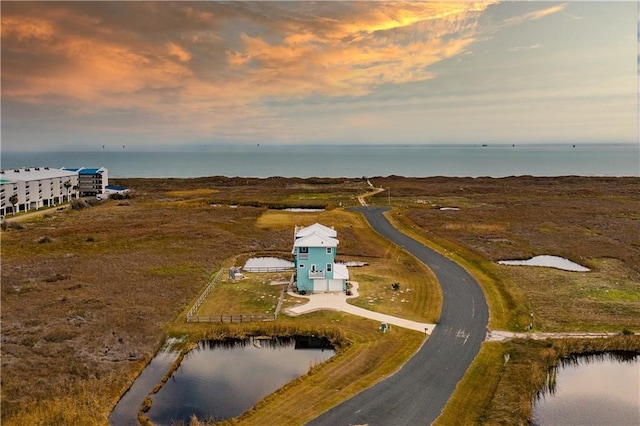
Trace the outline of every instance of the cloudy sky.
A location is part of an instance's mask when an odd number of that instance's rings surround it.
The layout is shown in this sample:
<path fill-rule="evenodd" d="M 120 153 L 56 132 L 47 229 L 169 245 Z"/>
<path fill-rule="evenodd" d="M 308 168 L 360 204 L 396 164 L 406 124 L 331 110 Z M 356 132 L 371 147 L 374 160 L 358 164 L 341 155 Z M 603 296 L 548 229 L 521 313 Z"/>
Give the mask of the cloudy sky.
<path fill-rule="evenodd" d="M 141 148 L 230 143 L 314 144 L 323 143 L 471 143 L 638 142 L 638 3 L 633 1 L 500 2 L 491 0 L 442 2 L 289 2 L 1 2 L 2 150 L 98 149 L 103 145 Z"/>

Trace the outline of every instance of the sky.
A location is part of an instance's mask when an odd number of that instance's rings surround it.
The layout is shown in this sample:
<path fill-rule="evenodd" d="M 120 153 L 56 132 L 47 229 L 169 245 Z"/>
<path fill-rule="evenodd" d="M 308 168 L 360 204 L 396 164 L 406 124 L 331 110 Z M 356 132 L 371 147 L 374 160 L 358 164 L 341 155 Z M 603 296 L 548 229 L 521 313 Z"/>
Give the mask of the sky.
<path fill-rule="evenodd" d="M 89 150 L 122 147 L 156 150 L 167 147 L 224 144 L 399 144 L 554 143 L 638 143 L 638 3 L 634 1 L 501 2 L 491 1 L 414 2 L 313 2 L 309 1 L 209 2 L 1 2 L 1 150 Z"/>

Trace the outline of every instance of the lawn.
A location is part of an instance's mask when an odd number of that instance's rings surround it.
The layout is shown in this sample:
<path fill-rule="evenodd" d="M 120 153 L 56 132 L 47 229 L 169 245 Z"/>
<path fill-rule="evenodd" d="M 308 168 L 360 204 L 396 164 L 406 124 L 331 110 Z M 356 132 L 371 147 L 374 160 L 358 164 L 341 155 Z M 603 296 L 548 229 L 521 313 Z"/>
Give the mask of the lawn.
<path fill-rule="evenodd" d="M 245 278 L 232 280 L 226 275 L 215 285 L 203 303 L 195 313 L 196 316 L 250 314 L 275 314 L 275 310 L 283 289 L 288 283 L 290 277 L 283 273 L 244 273 Z"/>

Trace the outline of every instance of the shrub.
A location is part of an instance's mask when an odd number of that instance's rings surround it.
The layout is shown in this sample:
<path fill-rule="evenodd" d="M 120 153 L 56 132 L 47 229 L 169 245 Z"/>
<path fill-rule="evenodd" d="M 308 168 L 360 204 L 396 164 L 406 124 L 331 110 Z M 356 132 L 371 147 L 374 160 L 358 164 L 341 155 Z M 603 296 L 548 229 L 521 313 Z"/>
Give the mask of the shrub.
<path fill-rule="evenodd" d="M 49 236 L 42 236 L 38 241 L 39 244 L 49 243 L 53 241 Z"/>
<path fill-rule="evenodd" d="M 3 220 L 0 226 L 3 231 L 9 229 L 13 229 L 20 230 L 24 229 L 24 227 L 21 223 L 13 221 L 9 221 Z"/>
<path fill-rule="evenodd" d="M 77 210 L 83 209 L 87 207 L 91 207 L 92 206 L 85 201 L 86 200 L 80 200 L 76 199 L 72 201 L 71 204 L 72 209 Z"/>
<path fill-rule="evenodd" d="M 120 194 L 122 193 L 113 193 L 115 194 L 110 194 L 109 198 L 116 200 L 130 199 L 131 197 L 132 196 L 128 193 Z"/>
<path fill-rule="evenodd" d="M 68 276 L 57 273 L 57 274 L 43 280 L 43 281 L 48 282 L 50 283 L 69 279 L 70 277 Z"/>
<path fill-rule="evenodd" d="M 397 282 L 396 282 L 391 285 L 391 286 L 393 290 L 398 290 L 400 288 L 400 284 Z"/>

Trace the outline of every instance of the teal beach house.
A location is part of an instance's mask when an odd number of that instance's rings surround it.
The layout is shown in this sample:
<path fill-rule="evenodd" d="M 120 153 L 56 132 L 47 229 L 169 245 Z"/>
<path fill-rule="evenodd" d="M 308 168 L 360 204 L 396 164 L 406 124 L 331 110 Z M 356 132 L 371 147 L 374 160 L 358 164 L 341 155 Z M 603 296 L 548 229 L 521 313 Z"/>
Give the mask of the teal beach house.
<path fill-rule="evenodd" d="M 296 286 L 299 293 L 340 292 L 346 291 L 349 274 L 346 265 L 335 263 L 337 246 L 338 246 L 337 232 L 333 229 L 318 223 L 305 227 L 295 227 L 294 234 L 293 254 L 296 273 Z"/>

